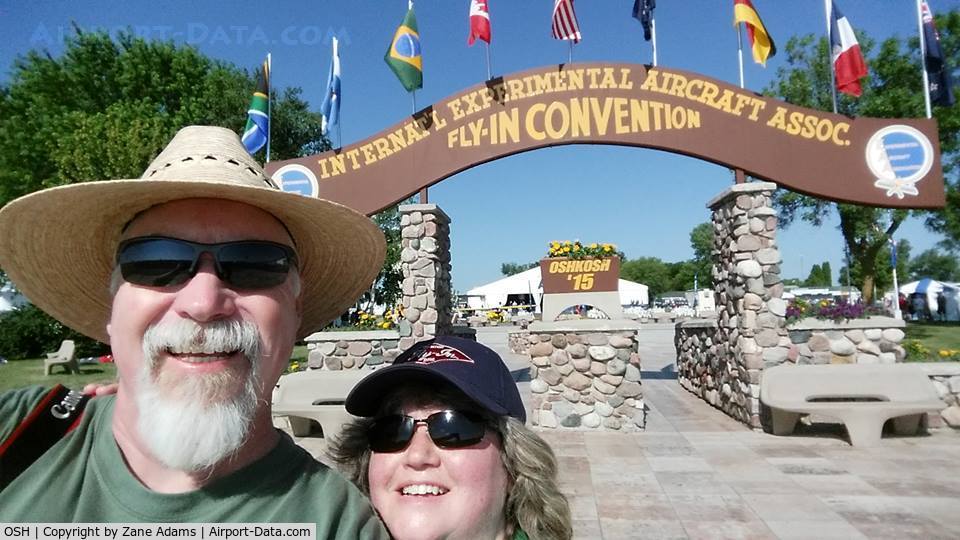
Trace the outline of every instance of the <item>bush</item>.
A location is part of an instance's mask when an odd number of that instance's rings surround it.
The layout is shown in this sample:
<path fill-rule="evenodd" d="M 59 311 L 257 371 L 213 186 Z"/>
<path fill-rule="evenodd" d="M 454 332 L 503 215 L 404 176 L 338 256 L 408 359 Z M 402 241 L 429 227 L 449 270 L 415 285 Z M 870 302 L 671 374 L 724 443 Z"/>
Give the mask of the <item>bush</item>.
<path fill-rule="evenodd" d="M 35 358 L 43 357 L 44 353 L 56 351 L 64 339 L 71 339 L 76 343 L 76 357 L 99 356 L 109 352 L 108 346 L 78 333 L 66 327 L 32 304 L 28 304 L 8 312 L 0 317 L 0 356 L 12 359 Z"/>
<path fill-rule="evenodd" d="M 920 340 L 914 339 L 905 339 L 901 344 L 904 348 L 907 354 L 907 358 L 916 361 L 922 361 L 927 359 L 930 355 L 930 351 Z"/>

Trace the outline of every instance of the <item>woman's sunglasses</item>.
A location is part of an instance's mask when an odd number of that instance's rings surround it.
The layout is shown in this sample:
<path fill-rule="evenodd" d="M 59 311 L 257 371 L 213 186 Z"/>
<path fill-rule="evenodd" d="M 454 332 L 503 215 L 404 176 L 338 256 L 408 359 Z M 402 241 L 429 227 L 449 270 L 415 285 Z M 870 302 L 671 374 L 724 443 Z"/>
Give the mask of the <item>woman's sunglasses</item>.
<path fill-rule="evenodd" d="M 297 258 L 292 248 L 278 243 L 257 240 L 207 244 L 160 236 L 130 238 L 120 243 L 117 252 L 117 262 L 124 280 L 132 284 L 155 287 L 175 286 L 186 282 L 196 274 L 201 254 L 208 253 L 212 255 L 218 277 L 232 287 L 249 290 L 270 288 L 281 284 L 286 280 L 290 267 L 297 267 Z"/>
<path fill-rule="evenodd" d="M 390 415 L 376 418 L 368 428 L 367 435 L 371 450 L 382 453 L 395 452 L 406 448 L 415 433 L 417 425 L 423 423 L 427 425 L 428 433 L 434 443 L 441 448 L 458 448 L 472 445 L 482 441 L 486 431 L 486 424 L 481 416 L 473 413 L 453 410 L 445 410 L 430 415 L 424 419 L 418 419 L 405 415 Z"/>

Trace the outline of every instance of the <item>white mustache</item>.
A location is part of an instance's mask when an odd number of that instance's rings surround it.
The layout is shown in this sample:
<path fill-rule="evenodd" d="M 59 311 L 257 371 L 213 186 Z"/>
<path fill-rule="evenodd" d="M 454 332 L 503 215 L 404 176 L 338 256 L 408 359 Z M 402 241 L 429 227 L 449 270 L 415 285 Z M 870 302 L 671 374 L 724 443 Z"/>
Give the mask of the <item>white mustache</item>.
<path fill-rule="evenodd" d="M 161 353 L 168 352 L 175 354 L 208 354 L 241 352 L 250 362 L 260 358 L 261 344 L 259 330 L 254 323 L 246 321 L 217 321 L 201 324 L 189 319 L 181 319 L 174 322 L 151 325 L 144 334 L 143 345 L 144 357 L 152 367 Z"/>

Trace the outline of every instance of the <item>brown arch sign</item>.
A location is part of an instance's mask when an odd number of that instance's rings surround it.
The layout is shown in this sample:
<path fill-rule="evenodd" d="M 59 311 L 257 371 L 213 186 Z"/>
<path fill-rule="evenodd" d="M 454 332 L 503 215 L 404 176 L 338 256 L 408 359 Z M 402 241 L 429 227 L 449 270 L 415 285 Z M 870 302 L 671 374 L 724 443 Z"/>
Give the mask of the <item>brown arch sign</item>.
<path fill-rule="evenodd" d="M 538 148 L 569 144 L 609 144 L 652 148 L 690 156 L 743 171 L 752 176 L 806 194 L 837 201 L 896 208 L 938 208 L 946 204 L 936 121 L 929 119 L 895 119 L 855 118 L 799 107 L 690 72 L 633 64 L 588 63 L 550 66 L 496 78 L 452 96 L 359 143 L 309 157 L 268 163 L 266 169 L 289 191 L 297 191 L 340 202 L 370 215 L 454 174 L 487 161 Z"/>

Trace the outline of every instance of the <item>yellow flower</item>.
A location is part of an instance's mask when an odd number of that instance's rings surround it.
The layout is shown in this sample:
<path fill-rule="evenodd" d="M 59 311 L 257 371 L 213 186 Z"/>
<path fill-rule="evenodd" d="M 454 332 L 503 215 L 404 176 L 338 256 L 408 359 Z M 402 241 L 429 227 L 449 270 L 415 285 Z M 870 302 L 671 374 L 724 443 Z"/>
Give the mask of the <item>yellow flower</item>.
<path fill-rule="evenodd" d="M 943 349 L 939 350 L 939 356 L 940 356 L 945 358 L 951 356 L 951 351 L 949 350 L 948 350 Z"/>
<path fill-rule="evenodd" d="M 575 251 L 579 251 L 580 249 L 580 245 L 575 245 L 573 249 Z"/>
<path fill-rule="evenodd" d="M 591 243 L 589 247 L 593 249 L 596 249 L 598 246 L 598 244 L 596 243 Z"/>
<path fill-rule="evenodd" d="M 606 252 L 607 252 L 611 251 L 611 247 L 608 245 L 604 245 L 603 247 L 603 251 Z"/>
<path fill-rule="evenodd" d="M 388 322 L 383 322 L 381 325 L 382 328 L 385 329 L 389 329 L 390 325 L 390 323 Z"/>
<path fill-rule="evenodd" d="M 570 247 L 564 247 L 563 250 L 564 253 L 566 253 L 570 252 Z"/>

